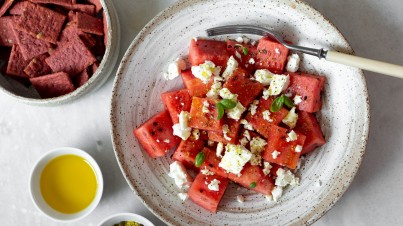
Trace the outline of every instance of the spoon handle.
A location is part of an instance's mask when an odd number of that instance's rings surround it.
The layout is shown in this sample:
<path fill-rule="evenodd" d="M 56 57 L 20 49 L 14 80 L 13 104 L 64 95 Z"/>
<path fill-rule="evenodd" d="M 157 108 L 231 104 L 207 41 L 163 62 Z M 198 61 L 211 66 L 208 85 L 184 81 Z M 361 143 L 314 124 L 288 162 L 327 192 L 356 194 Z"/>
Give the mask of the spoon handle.
<path fill-rule="evenodd" d="M 366 70 L 375 72 L 403 79 L 403 66 L 392 64 L 360 57 L 347 54 L 334 51 L 327 51 L 326 60 L 330 61 L 359 68 Z"/>

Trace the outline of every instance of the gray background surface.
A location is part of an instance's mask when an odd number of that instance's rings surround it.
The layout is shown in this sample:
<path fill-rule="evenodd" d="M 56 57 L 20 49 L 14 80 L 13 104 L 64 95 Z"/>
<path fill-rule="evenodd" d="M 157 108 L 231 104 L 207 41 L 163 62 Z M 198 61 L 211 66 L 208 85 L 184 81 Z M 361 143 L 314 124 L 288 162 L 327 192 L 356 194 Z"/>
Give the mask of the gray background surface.
<path fill-rule="evenodd" d="M 105 185 L 103 198 L 94 212 L 74 225 L 96 225 L 104 218 L 117 212 L 132 212 L 145 216 L 157 225 L 163 225 L 141 202 L 130 190 L 119 169 L 113 153 L 109 132 L 109 101 L 114 75 L 98 90 L 71 104 L 55 107 L 38 107 L 28 106 L 17 102 L 4 95 L 0 95 L 0 225 L 71 225 L 53 222 L 36 210 L 29 196 L 28 189 L 29 174 L 34 163 L 46 152 L 56 147 L 73 146 L 87 150 L 99 163 L 103 172 Z M 371 103 L 371 131 L 366 153 L 359 171 L 350 187 L 344 195 L 328 213 L 314 225 L 403 225 L 403 131 L 403 80 L 387 77 L 365 71 Z M 325 0 L 306 0 L 333 22 L 345 36 L 355 50 L 357 55 L 403 65 L 403 0 L 397 0 Z M 120 59 L 138 31 L 159 12 L 175 0 L 114 0 L 118 12 L 122 29 Z"/>

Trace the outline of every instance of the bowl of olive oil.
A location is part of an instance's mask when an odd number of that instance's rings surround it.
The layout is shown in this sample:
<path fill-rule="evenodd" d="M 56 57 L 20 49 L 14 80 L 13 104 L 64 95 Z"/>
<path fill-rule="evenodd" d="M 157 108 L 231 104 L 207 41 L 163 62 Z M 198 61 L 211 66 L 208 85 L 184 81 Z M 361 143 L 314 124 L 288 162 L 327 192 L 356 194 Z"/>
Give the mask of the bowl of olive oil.
<path fill-rule="evenodd" d="M 30 190 L 32 199 L 37 208 L 47 216 L 57 221 L 76 221 L 86 216 L 93 211 L 98 204 L 101 198 L 103 190 L 103 179 L 101 171 L 97 163 L 89 154 L 82 150 L 68 147 L 63 147 L 51 151 L 44 155 L 35 165 L 32 171 L 30 182 Z"/>

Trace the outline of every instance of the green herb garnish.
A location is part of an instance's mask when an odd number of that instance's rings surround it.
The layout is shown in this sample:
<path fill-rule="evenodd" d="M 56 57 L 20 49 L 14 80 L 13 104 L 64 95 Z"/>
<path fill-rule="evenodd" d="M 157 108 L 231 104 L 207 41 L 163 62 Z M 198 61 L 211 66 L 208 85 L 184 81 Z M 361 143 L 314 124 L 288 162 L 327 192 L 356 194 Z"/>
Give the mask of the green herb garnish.
<path fill-rule="evenodd" d="M 287 107 L 291 108 L 294 107 L 294 102 L 288 97 L 283 94 L 284 98 L 284 103 Z"/>
<path fill-rule="evenodd" d="M 252 189 L 256 187 L 256 182 L 252 182 L 250 185 L 250 189 L 251 187 Z"/>
<path fill-rule="evenodd" d="M 223 105 L 224 109 L 230 109 L 235 108 L 237 103 L 236 102 L 229 99 L 224 99 L 219 102 Z"/>
<path fill-rule="evenodd" d="M 216 106 L 218 112 L 217 119 L 218 120 L 220 120 L 224 115 L 224 107 L 221 103 L 217 103 Z"/>
<path fill-rule="evenodd" d="M 203 152 L 199 152 L 196 156 L 195 161 L 195 165 L 196 167 L 200 167 L 203 163 L 205 159 L 205 154 Z"/>
<path fill-rule="evenodd" d="M 247 47 L 244 46 L 240 44 L 235 44 L 235 46 L 243 48 L 242 49 L 242 51 L 244 55 L 248 55 L 248 51 L 249 52 Z"/>
<path fill-rule="evenodd" d="M 283 106 L 284 104 L 288 107 L 294 107 L 294 104 L 292 100 L 288 97 L 283 94 L 282 95 L 276 98 L 272 103 L 270 107 L 270 111 L 272 112 L 276 112 L 280 110 Z"/>

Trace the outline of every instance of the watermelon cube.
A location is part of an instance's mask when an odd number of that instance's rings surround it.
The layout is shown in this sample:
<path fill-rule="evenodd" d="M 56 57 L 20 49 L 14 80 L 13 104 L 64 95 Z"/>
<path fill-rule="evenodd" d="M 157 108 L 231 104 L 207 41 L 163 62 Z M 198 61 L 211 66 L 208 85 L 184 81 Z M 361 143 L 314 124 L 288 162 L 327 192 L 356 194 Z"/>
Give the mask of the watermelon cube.
<path fill-rule="evenodd" d="M 193 97 L 190 112 L 190 117 L 188 125 L 190 127 L 205 130 L 222 131 L 222 125 L 223 119 L 217 120 L 218 112 L 216 108 L 216 102 L 214 99 Z M 205 109 L 208 112 L 204 112 Z M 204 105 L 207 104 L 207 106 Z"/>
<path fill-rule="evenodd" d="M 179 123 L 179 119 L 178 115 L 179 115 L 181 111 L 190 111 L 191 102 L 192 100 L 187 89 L 182 89 L 184 90 L 180 90 L 163 93 L 161 95 L 162 101 L 166 110 L 168 111 L 172 119 L 173 123 L 174 124 Z"/>
<path fill-rule="evenodd" d="M 224 120 L 226 121 L 224 125 L 228 125 L 228 129 L 229 129 L 228 133 L 225 135 L 228 137 L 225 137 L 223 131 L 208 131 L 208 136 L 209 140 L 226 144 L 230 143 L 235 144 L 238 142 L 238 136 L 240 129 L 240 121 L 237 121 L 233 119 L 225 118 Z"/>
<path fill-rule="evenodd" d="M 173 135 L 173 130 L 172 128 L 173 124 L 168 112 L 166 110 L 155 115 L 146 122 L 134 130 L 134 134 L 137 138 L 144 149 L 149 155 L 150 157 L 154 158 L 163 156 L 170 150 L 179 144 L 180 138 Z"/>
<path fill-rule="evenodd" d="M 199 79 L 194 76 L 191 72 L 191 70 L 187 70 L 182 72 L 181 76 L 184 83 L 189 92 L 190 96 L 203 97 L 205 97 L 207 93 L 210 89 L 214 82 L 213 78 L 209 83 L 205 84 Z"/>
<path fill-rule="evenodd" d="M 262 155 L 263 159 L 269 162 L 278 164 L 287 167 L 294 170 L 297 166 L 299 158 L 301 154 L 297 147 L 298 145 L 302 148 L 304 144 L 305 139 L 306 139 L 305 135 L 297 134 L 297 139 L 293 141 L 288 141 L 287 143 L 288 134 L 286 129 L 273 125 L 274 129 L 270 132 L 267 141 L 266 149 L 263 151 Z"/>
<path fill-rule="evenodd" d="M 197 139 L 196 140 L 194 136 L 190 136 L 187 140 L 182 140 L 181 142 L 175 151 L 172 157 L 173 160 L 178 161 L 185 165 L 188 168 L 193 168 L 194 166 L 196 156 L 199 152 L 203 150 L 204 146 L 204 140 L 201 138 Z"/>
<path fill-rule="evenodd" d="M 220 161 L 221 163 L 221 158 L 217 157 L 216 152 L 212 150 L 209 148 L 206 147 L 202 150 L 205 155 L 205 159 L 203 163 L 200 167 L 200 169 L 207 169 L 210 171 L 215 173 L 215 174 L 220 176 L 226 178 L 228 177 L 228 173 L 223 169 L 220 167 L 219 166 Z"/>
<path fill-rule="evenodd" d="M 304 154 L 308 153 L 312 151 L 316 148 L 321 146 L 325 144 L 326 142 L 323 136 L 321 129 L 317 120 L 314 114 L 305 112 L 304 111 L 300 111 L 298 115 L 298 120 L 295 128 L 294 129 L 296 132 L 302 134 L 306 136 L 305 142 L 302 150 L 302 154 Z"/>
<path fill-rule="evenodd" d="M 256 69 L 267 69 L 272 72 L 277 74 L 281 74 L 284 69 L 288 55 L 289 50 L 283 45 L 268 38 L 265 37 L 260 39 L 257 48 L 258 52 L 257 57 Z"/>
<path fill-rule="evenodd" d="M 228 53 L 236 58 L 240 66 L 250 73 L 252 73 L 256 68 L 255 69 L 255 64 L 257 59 L 257 55 L 258 51 L 256 46 L 249 44 L 239 43 L 232 40 L 227 40 L 227 49 Z M 241 59 L 239 59 L 239 56 L 241 56 Z M 244 49 L 248 50 L 246 51 L 246 53 Z"/>
<path fill-rule="evenodd" d="M 201 64 L 207 61 L 212 61 L 216 65 L 223 67 L 225 67 L 227 62 L 229 58 L 229 55 L 227 51 L 227 46 L 225 42 L 221 41 L 212 40 L 192 39 L 190 44 L 189 53 L 189 61 L 193 67 Z"/>
<path fill-rule="evenodd" d="M 297 110 L 305 111 L 311 113 L 319 111 L 321 108 L 322 103 L 321 100 L 321 91 L 323 90 L 325 81 L 325 77 L 302 73 L 289 73 L 290 77 L 290 85 L 286 92 L 292 93 L 294 95 L 298 95 L 302 97 L 302 102 L 297 105 Z"/>
<path fill-rule="evenodd" d="M 249 78 L 248 77 L 248 72 L 241 68 L 237 68 L 224 84 L 223 87 L 228 89 L 231 93 L 239 95 L 238 96 L 238 100 L 244 107 L 248 107 L 248 105 L 252 103 L 254 99 L 262 93 L 264 86 L 260 83 L 256 81 Z"/>
<path fill-rule="evenodd" d="M 194 180 L 188 192 L 189 198 L 194 202 L 200 206 L 211 212 L 215 213 L 227 187 L 228 183 L 228 179 L 221 177 L 217 175 L 204 175 L 201 173 L 199 173 Z M 218 190 L 210 190 L 209 185 L 213 183 L 218 182 Z"/>

